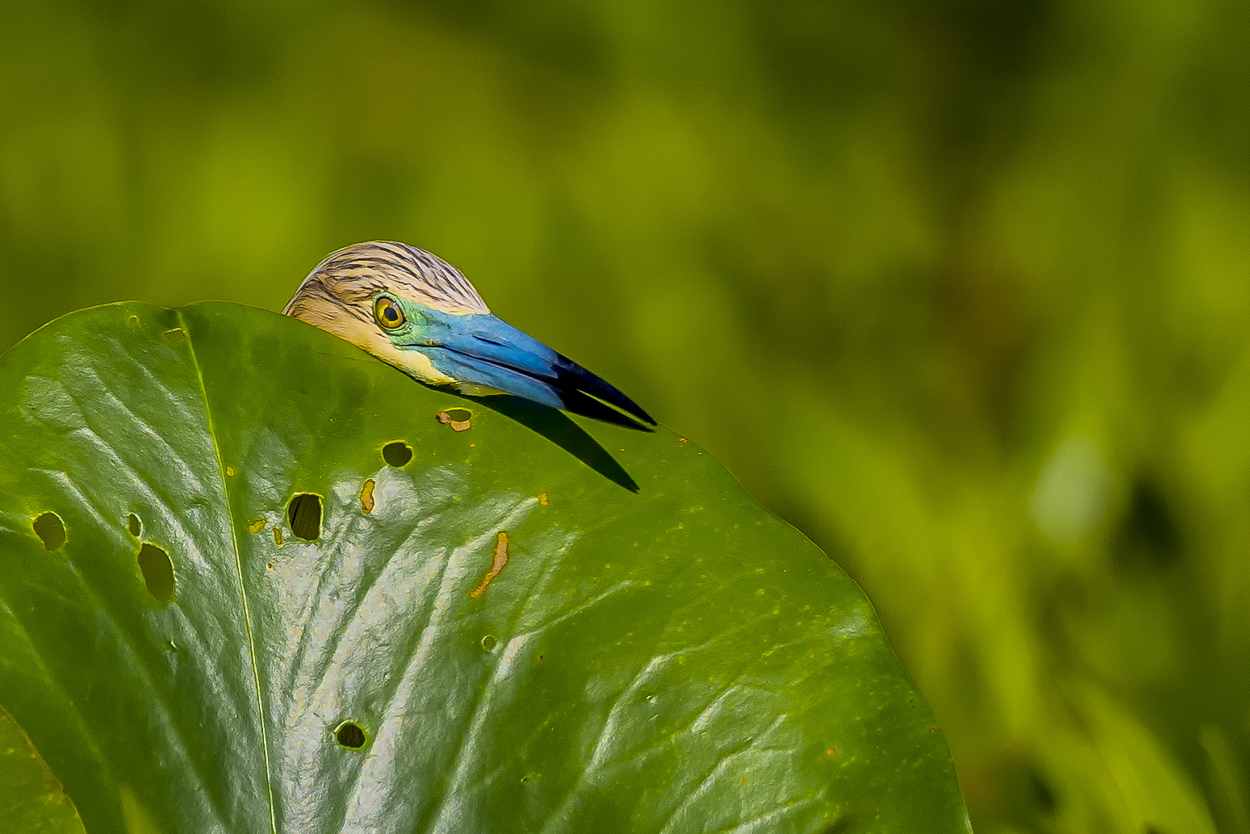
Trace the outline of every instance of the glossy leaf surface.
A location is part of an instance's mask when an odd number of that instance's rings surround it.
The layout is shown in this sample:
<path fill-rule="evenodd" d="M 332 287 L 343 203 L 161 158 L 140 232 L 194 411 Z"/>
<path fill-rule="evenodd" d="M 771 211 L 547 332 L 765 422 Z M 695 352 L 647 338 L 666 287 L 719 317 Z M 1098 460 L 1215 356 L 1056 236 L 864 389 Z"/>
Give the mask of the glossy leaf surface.
<path fill-rule="evenodd" d="M 83 834 L 84 829 L 72 803 L 22 730 L 7 712 L 0 708 L 0 818 L 6 831 L 27 832 L 45 834 Z"/>
<path fill-rule="evenodd" d="M 851 580 L 802 535 L 755 504 L 724 469 L 694 445 L 666 430 L 646 434 L 568 417 L 504 397 L 470 400 L 424 387 L 329 335 L 276 314 L 221 303 L 173 310 L 125 303 L 75 313 L 42 329 L 0 358 L 0 664 L 0 701 L 30 735 L 94 832 L 124 831 L 138 819 L 160 831 L 583 831 L 965 831 L 966 820 L 945 741 L 882 636 L 871 606 Z"/>

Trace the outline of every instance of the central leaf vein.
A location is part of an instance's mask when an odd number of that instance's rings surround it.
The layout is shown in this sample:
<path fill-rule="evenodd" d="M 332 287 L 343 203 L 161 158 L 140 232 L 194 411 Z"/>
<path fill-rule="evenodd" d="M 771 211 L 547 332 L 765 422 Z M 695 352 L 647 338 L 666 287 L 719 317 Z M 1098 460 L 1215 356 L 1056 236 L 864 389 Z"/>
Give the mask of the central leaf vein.
<path fill-rule="evenodd" d="M 238 538 L 238 531 L 230 511 L 225 464 L 222 457 L 202 371 L 194 346 L 195 341 L 180 309 L 178 317 L 184 331 L 188 334 L 187 343 L 199 384 L 204 403 L 208 432 L 213 444 L 214 452 L 218 465 L 218 476 L 229 526 L 243 616 L 254 683 L 258 720 L 265 771 L 265 780 L 272 831 L 277 834 L 276 810 L 263 696 L 252 623 L 242 564 L 241 549 Z"/>

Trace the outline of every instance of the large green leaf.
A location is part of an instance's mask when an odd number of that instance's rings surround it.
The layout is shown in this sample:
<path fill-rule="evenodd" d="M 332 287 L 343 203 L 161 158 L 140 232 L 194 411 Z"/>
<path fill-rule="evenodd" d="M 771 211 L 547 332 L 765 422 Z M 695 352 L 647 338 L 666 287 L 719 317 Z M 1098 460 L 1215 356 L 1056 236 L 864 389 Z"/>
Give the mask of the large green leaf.
<path fill-rule="evenodd" d="M 0 708 L 0 820 L 4 820 L 5 830 L 46 834 L 83 834 L 84 829 L 72 803 L 22 730 L 7 712 Z"/>
<path fill-rule="evenodd" d="M 566 417 L 504 397 L 472 401 L 423 386 L 319 330 L 271 313 L 220 303 L 175 310 L 125 303 L 83 311 L 50 324 L 0 358 L 0 701 L 25 729 L 75 802 L 88 830 L 461 832 L 966 831 L 968 825 L 944 739 L 890 650 L 868 601 L 849 578 L 802 535 L 756 505 L 718 463 L 669 430 L 646 434 Z"/>

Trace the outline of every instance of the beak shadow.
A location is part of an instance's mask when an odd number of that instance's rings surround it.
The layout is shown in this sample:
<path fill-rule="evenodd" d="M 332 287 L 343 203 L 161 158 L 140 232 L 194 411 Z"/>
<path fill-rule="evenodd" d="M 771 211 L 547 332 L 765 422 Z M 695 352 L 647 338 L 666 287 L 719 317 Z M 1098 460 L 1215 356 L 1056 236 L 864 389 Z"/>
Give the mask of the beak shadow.
<path fill-rule="evenodd" d="M 512 395 L 471 396 L 459 394 L 465 398 L 512 419 L 552 442 L 610 481 L 635 494 L 640 492 L 640 486 L 606 449 L 562 411 Z"/>

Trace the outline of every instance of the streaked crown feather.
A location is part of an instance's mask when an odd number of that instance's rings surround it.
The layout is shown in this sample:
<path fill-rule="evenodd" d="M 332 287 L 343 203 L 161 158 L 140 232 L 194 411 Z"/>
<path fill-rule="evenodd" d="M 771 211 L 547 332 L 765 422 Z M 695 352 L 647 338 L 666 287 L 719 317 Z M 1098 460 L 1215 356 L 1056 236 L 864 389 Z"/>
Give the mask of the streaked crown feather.
<path fill-rule="evenodd" d="M 458 269 L 430 252 L 399 242 L 373 241 L 347 246 L 331 254 L 312 270 L 285 309 L 283 313 L 320 325 L 327 319 L 340 316 L 345 312 L 371 323 L 373 313 L 369 302 L 378 292 L 386 291 L 442 312 L 454 314 L 489 314 L 489 309 L 475 289 Z"/>

